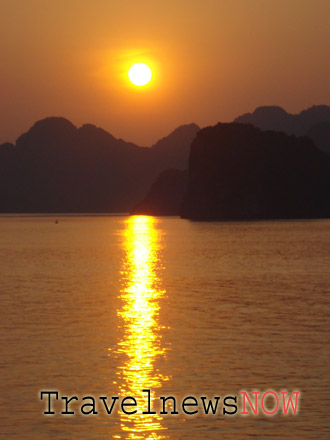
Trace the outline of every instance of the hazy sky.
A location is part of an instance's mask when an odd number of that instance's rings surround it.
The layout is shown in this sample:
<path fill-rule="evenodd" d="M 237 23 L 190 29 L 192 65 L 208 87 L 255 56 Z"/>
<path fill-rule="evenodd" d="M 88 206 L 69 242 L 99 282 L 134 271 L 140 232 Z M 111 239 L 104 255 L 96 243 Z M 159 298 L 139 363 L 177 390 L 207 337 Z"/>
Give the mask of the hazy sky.
<path fill-rule="evenodd" d="M 0 0 L 0 142 L 12 141 L 37 120 L 47 116 L 65 116 L 78 126 L 88 121 L 102 127 L 114 135 L 144 145 L 149 145 L 181 124 L 195 122 L 202 126 L 230 120 L 261 105 L 278 104 L 290 112 L 297 112 L 314 104 L 330 104 L 330 0 Z M 130 85 L 127 79 L 127 70 L 134 61 L 147 61 L 153 70 L 153 79 L 149 86 L 141 89 Z"/>

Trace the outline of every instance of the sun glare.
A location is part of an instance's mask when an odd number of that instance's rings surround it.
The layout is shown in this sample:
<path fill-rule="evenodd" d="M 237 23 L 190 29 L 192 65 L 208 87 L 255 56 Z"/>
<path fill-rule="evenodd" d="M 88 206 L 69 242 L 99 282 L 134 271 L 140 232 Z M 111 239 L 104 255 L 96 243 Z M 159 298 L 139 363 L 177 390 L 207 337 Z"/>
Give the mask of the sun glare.
<path fill-rule="evenodd" d="M 143 63 L 136 63 L 131 66 L 128 73 L 129 80 L 135 85 L 140 87 L 144 86 L 150 82 L 152 75 L 152 74 L 151 70 L 149 66 Z"/>

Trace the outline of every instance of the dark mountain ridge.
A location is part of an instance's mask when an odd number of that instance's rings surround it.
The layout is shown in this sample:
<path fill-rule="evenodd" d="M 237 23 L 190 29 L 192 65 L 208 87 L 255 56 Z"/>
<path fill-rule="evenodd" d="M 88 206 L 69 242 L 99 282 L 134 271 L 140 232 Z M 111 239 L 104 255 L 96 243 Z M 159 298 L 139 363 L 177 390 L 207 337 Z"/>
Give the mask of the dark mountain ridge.
<path fill-rule="evenodd" d="M 50 117 L 37 122 L 29 131 L 18 138 L 15 145 L 7 143 L 0 146 L 0 212 L 127 212 L 141 199 L 157 176 L 167 168 L 186 168 L 189 147 L 199 127 L 194 124 L 182 126 L 150 148 L 138 146 L 114 137 L 109 133 L 90 124 L 86 124 L 78 128 L 65 118 Z"/>
<path fill-rule="evenodd" d="M 32 128 L 18 138 L 15 145 L 7 143 L 0 145 L 0 212 L 127 212 L 132 211 L 157 215 L 173 215 L 181 213 L 180 203 L 187 186 L 187 166 L 191 143 L 198 132 L 197 140 L 202 136 L 205 150 L 213 154 L 207 181 L 213 175 L 215 187 L 222 191 L 222 198 L 227 191 L 233 199 L 231 208 L 227 202 L 228 214 L 210 213 L 210 218 L 252 217 L 261 218 L 286 218 L 324 215 L 324 189 L 327 185 L 329 175 L 325 176 L 314 146 L 309 139 L 289 141 L 284 132 L 308 135 L 323 150 L 330 152 L 329 138 L 330 132 L 330 106 L 315 106 L 292 116 L 278 106 L 257 108 L 253 113 L 236 118 L 246 125 L 251 121 L 265 130 L 272 128 L 283 133 L 261 135 L 249 128 L 244 132 L 241 124 L 232 124 L 230 142 L 224 128 L 210 141 L 205 133 L 215 127 L 204 128 L 201 135 L 197 124 L 190 124 L 179 127 L 149 148 L 144 147 L 116 138 L 106 131 L 91 124 L 85 124 L 78 128 L 65 118 L 52 117 L 36 122 Z M 287 176 L 297 173 L 299 184 L 292 194 L 287 196 L 293 207 L 306 191 L 315 196 L 315 206 L 290 212 L 279 200 L 268 194 L 270 181 L 282 188 L 287 187 L 292 191 L 294 186 Z M 200 152 L 196 163 L 190 164 L 189 175 L 208 161 L 207 156 Z M 241 206 L 248 205 L 242 191 L 249 193 L 249 207 L 245 213 L 236 205 L 236 215 L 233 210 L 234 199 L 241 200 Z M 239 176 L 233 181 L 224 166 L 246 176 L 245 181 L 238 184 Z M 190 196 L 196 191 L 202 192 L 206 181 L 201 180 L 199 190 L 190 179 L 188 190 Z M 268 204 L 267 200 L 272 200 L 274 210 L 269 206 L 267 212 L 261 211 Z M 253 214 L 251 200 L 261 204 Z M 187 216 L 187 200 L 185 196 L 182 214 Z M 297 165 L 304 163 L 305 171 L 298 170 Z M 236 193 L 228 190 L 228 184 L 237 189 Z M 329 156 L 322 157 L 326 168 Z M 190 161 L 196 155 L 192 147 Z M 231 124 L 219 124 L 219 127 L 230 127 Z M 214 167 L 218 167 L 218 178 L 214 173 Z M 217 201 L 216 191 L 209 189 Z M 216 144 L 219 150 L 217 154 L 213 150 Z M 314 172 L 310 168 L 310 163 L 315 166 Z M 253 166 L 253 154 L 257 158 Z M 284 189 L 281 198 L 286 198 Z M 205 203 L 209 200 L 206 192 Z M 310 150 L 306 154 L 306 144 Z M 235 154 L 236 162 L 231 161 Z M 279 170 L 284 177 L 280 179 Z M 309 195 L 306 200 L 312 201 Z M 301 195 L 298 186 L 302 188 Z M 219 151 L 223 151 L 221 158 Z"/>
<path fill-rule="evenodd" d="M 263 130 L 269 130 L 280 131 L 298 136 L 305 136 L 311 128 L 317 124 L 324 122 L 330 122 L 330 107 L 326 105 L 316 105 L 304 110 L 298 114 L 290 114 L 280 107 L 276 106 L 264 106 L 256 108 L 253 113 L 247 113 L 236 118 L 233 122 L 244 123 L 249 123 Z"/>

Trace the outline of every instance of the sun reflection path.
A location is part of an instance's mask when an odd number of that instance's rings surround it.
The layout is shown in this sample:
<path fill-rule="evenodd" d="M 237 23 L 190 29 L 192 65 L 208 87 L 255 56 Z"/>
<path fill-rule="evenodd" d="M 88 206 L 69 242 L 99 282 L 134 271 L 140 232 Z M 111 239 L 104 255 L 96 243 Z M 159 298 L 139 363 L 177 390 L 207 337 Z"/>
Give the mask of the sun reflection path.
<path fill-rule="evenodd" d="M 157 414 L 151 415 L 142 414 L 142 411 L 146 411 L 146 393 L 142 393 L 142 389 L 150 389 L 152 402 L 155 395 L 155 390 L 161 386 L 164 381 L 168 380 L 155 365 L 157 357 L 165 357 L 165 351 L 161 343 L 161 332 L 162 328 L 159 323 L 159 299 L 164 295 L 165 291 L 160 289 L 160 279 L 161 263 L 159 257 L 159 252 L 162 246 L 161 241 L 161 233 L 155 226 L 157 221 L 154 217 L 140 216 L 134 216 L 127 219 L 123 243 L 125 254 L 125 258 L 123 263 L 121 297 L 124 306 L 118 312 L 122 325 L 124 335 L 117 348 L 117 353 L 124 356 L 125 361 L 121 364 L 118 370 L 118 386 L 120 396 L 132 396 L 136 398 L 138 412 L 133 415 L 126 415 L 120 412 L 121 424 L 121 430 L 125 432 L 123 438 L 132 439 L 161 439 L 168 438 L 165 434 L 161 416 Z"/>

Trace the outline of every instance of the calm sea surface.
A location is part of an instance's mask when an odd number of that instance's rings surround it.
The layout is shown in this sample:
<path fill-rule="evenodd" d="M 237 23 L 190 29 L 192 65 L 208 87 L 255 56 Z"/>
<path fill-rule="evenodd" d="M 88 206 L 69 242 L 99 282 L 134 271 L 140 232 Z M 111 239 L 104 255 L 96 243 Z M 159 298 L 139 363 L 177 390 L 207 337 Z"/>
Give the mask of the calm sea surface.
<path fill-rule="evenodd" d="M 223 223 L 198 223 L 173 218 L 60 216 L 58 225 L 53 216 L 1 216 L 0 221 L 0 338 L 1 346 L 0 369 L 0 439 L 91 439 L 236 439 L 259 438 L 282 439 L 330 439 L 329 409 L 330 405 L 330 312 L 330 221 Z M 185 396 L 239 396 L 241 390 L 302 391 L 298 416 L 285 416 L 280 413 L 272 417 L 258 416 L 223 416 L 221 400 L 217 415 L 186 416 L 179 408 L 179 415 L 144 415 L 140 411 L 146 409 L 146 394 L 142 389 L 149 389 L 153 406 L 159 407 L 159 396 L 173 395 L 180 403 Z M 115 407 L 113 415 L 106 414 L 97 396 L 108 396 L 109 407 L 113 396 L 134 396 L 140 410 L 136 415 L 126 415 Z M 60 400 L 54 403 L 55 416 L 43 416 L 47 402 L 39 400 L 41 390 L 58 390 Z M 96 396 L 98 414 L 87 416 L 79 414 L 83 396 Z M 62 415 L 62 396 L 79 396 L 70 408 L 76 415 Z"/>

